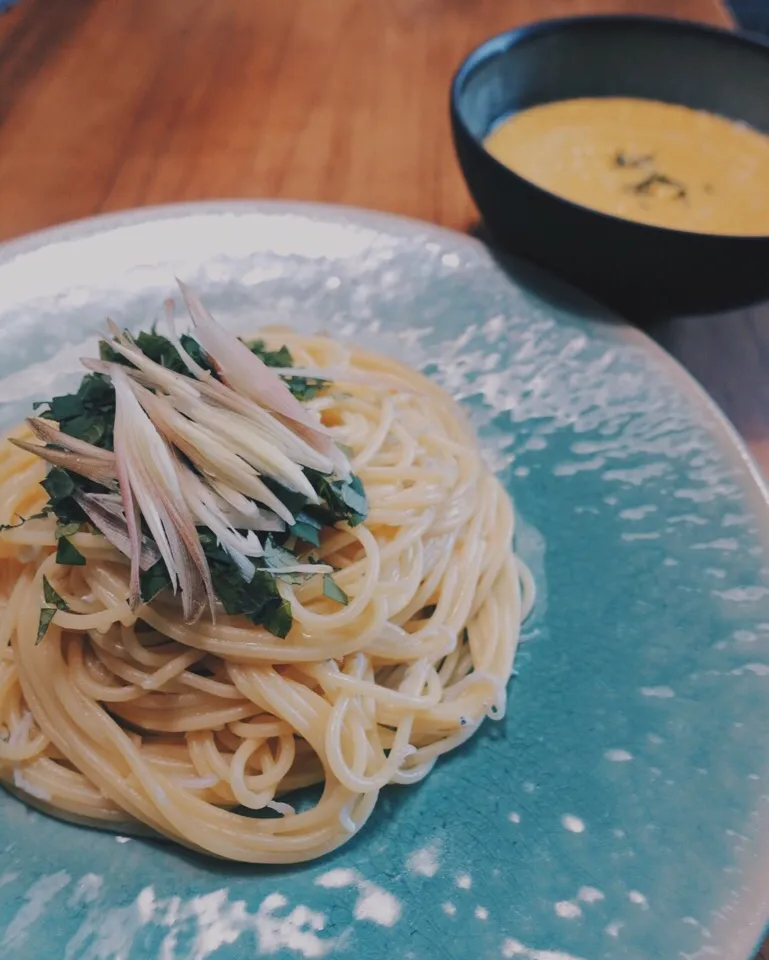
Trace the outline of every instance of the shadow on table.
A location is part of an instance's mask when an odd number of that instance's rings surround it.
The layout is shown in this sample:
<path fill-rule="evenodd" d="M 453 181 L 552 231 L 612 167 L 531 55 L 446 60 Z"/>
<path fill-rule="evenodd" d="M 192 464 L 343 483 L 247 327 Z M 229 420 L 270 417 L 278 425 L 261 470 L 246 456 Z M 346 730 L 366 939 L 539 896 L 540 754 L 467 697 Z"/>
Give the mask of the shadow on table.
<path fill-rule="evenodd" d="M 765 472 L 769 472 L 769 304 L 762 305 L 732 313 L 703 317 L 676 318 L 654 329 L 655 339 L 684 365 L 700 382 L 721 407 L 743 437 L 747 440 Z"/>

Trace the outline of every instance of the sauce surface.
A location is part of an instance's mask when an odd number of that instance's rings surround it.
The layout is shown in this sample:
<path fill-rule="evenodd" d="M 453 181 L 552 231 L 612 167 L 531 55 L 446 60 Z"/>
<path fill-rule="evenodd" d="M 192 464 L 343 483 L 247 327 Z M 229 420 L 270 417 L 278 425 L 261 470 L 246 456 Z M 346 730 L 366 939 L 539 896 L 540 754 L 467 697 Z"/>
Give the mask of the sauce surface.
<path fill-rule="evenodd" d="M 714 234 L 769 235 L 769 137 L 750 127 L 719 116 L 678 105 L 648 100 L 624 98 L 586 98 L 553 102 L 527 109 L 501 122 L 483 142 L 489 152 L 515 172 L 542 187 L 569 200 L 622 218 L 682 230 Z"/>

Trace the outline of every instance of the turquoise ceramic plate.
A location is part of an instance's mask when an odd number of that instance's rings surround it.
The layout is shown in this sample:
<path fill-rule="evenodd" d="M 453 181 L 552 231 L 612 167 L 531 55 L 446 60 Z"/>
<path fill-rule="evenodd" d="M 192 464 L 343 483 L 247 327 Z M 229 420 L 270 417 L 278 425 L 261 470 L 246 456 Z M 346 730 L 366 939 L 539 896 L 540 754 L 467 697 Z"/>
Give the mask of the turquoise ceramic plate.
<path fill-rule="evenodd" d="M 639 333 L 545 287 L 521 286 L 473 240 L 426 225 L 350 210 L 278 204 L 226 204 L 144 211 L 76 224 L 11 244 L 0 252 L 0 395 L 3 427 L 23 415 L 33 400 L 70 386 L 106 315 L 130 326 L 146 325 L 178 274 L 201 289 L 217 316 L 241 331 L 275 318 L 369 343 L 423 368 L 465 402 L 490 460 L 510 488 L 522 516 L 518 545 L 533 569 L 540 595 L 519 656 L 507 717 L 446 760 L 420 786 L 387 791 L 366 829 L 346 847 L 318 863 L 277 870 L 210 861 L 162 844 L 89 831 L 46 818 L 4 794 L 0 799 L 0 957 L 54 960 L 245 960 L 258 957 L 417 960 L 597 960 L 748 959 L 769 914 L 769 578 L 765 554 L 769 536 L 766 493 L 742 445 L 713 405 L 681 369 Z"/>

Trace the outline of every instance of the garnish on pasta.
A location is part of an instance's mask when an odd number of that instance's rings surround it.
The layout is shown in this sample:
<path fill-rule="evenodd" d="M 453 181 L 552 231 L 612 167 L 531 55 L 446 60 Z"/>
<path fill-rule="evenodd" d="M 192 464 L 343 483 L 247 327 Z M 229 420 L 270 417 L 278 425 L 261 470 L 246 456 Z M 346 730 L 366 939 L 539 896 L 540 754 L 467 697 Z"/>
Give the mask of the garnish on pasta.
<path fill-rule="evenodd" d="M 57 817 L 128 833 L 148 832 L 223 858 L 256 863 L 290 863 L 321 857 L 362 829 L 387 784 L 413 784 L 429 774 L 438 759 L 474 735 L 485 718 L 502 718 L 520 629 L 533 598 L 532 578 L 513 550 L 514 508 L 503 487 L 486 465 L 462 411 L 437 384 L 391 358 L 323 336 L 266 328 L 242 340 L 220 327 L 190 290 L 181 287 L 193 327 L 178 335 L 170 302 L 162 326 L 133 336 L 111 325 L 97 356 L 83 361 L 88 371 L 76 391 L 38 405 L 33 417 L 0 440 L 0 785 Z"/>
<path fill-rule="evenodd" d="M 215 618 L 217 600 L 228 614 L 242 616 L 284 638 L 292 626 L 291 606 L 279 595 L 278 580 L 323 576 L 325 596 L 346 604 L 346 594 L 333 580 L 333 568 L 315 561 L 311 551 L 324 527 L 363 522 L 368 510 L 365 493 L 345 456 L 319 421 L 301 405 L 330 387 L 326 380 L 292 373 L 293 359 L 287 346 L 271 352 L 260 339 L 246 344 L 219 326 L 192 291 L 181 285 L 196 336 L 175 334 L 171 301 L 167 306 L 169 338 L 153 330 L 134 337 L 110 324 L 110 337 L 100 342 L 100 360 L 83 360 L 90 369 L 76 392 L 36 405 L 38 416 L 27 421 L 42 446 L 18 438 L 11 442 L 54 465 L 45 482 L 49 509 L 59 519 L 57 562 L 79 566 L 86 561 L 68 538 L 86 524 L 98 530 L 131 564 L 131 609 L 149 602 L 166 587 L 180 593 L 186 622 L 194 623 L 207 607 Z"/>

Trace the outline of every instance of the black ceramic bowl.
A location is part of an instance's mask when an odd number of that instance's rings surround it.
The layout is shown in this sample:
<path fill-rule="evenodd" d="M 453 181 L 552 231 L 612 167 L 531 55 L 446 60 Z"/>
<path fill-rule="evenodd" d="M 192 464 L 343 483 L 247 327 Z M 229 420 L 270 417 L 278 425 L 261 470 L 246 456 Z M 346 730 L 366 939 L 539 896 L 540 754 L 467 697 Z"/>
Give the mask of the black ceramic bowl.
<path fill-rule="evenodd" d="M 725 236 L 692 233 L 636 223 L 601 213 L 557 197 L 507 169 L 484 149 L 481 141 L 499 120 L 519 110 L 551 101 L 581 97 L 624 96 L 672 102 L 741 120 L 769 134 L 769 43 L 694 23 L 647 17 L 601 16 L 540 22 L 496 36 L 475 49 L 458 69 L 451 86 L 451 116 L 456 150 L 467 184 L 493 238 L 511 251 L 539 263 L 640 323 L 679 313 L 708 312 L 739 307 L 769 297 L 769 236 Z"/>

